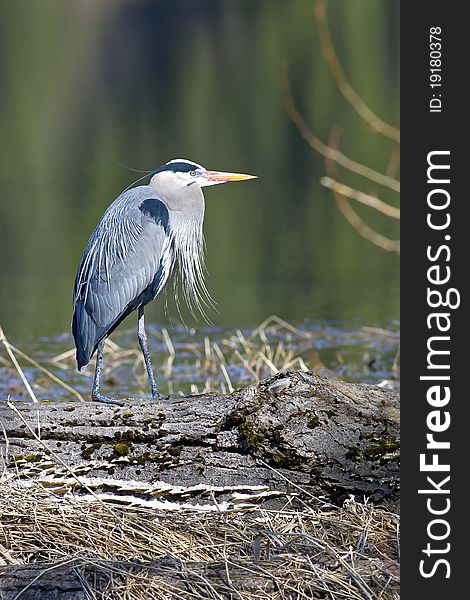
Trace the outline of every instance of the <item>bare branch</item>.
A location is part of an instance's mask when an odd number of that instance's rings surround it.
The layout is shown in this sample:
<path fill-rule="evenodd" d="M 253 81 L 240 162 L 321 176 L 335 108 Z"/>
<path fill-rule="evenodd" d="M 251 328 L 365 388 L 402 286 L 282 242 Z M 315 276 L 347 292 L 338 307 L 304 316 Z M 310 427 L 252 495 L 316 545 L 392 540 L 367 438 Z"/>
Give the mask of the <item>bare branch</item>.
<path fill-rule="evenodd" d="M 400 150 L 399 145 L 392 150 L 388 163 L 386 171 L 387 175 L 396 177 L 396 173 L 397 173 L 400 166 Z"/>
<path fill-rule="evenodd" d="M 350 187 L 329 177 L 324 177 L 319 181 L 322 185 L 342 195 L 359 202 L 365 205 L 373 208 L 387 216 L 396 219 L 400 220 L 400 210 L 375 197 Z"/>
<path fill-rule="evenodd" d="M 317 0 L 315 7 L 315 16 L 320 39 L 320 45 L 327 64 L 335 80 L 339 90 L 346 99 L 366 123 L 368 123 L 373 130 L 393 140 L 400 144 L 400 131 L 396 128 L 386 123 L 372 111 L 350 85 L 333 46 L 327 21 L 326 10 L 326 0 Z"/>
<path fill-rule="evenodd" d="M 365 222 L 356 212 L 351 206 L 348 198 L 344 195 L 333 189 L 333 193 L 339 209 L 348 221 L 360 235 L 377 246 L 386 251 L 393 252 L 400 255 L 400 244 L 399 240 L 392 240 L 382 235 L 370 227 Z M 337 176 L 335 162 L 326 157 L 325 161 L 326 171 L 331 180 Z M 338 131 L 333 130 L 330 139 L 330 147 L 336 147 L 338 140 Z"/>
<path fill-rule="evenodd" d="M 378 184 L 389 188 L 398 193 L 400 190 L 400 183 L 396 179 L 378 172 L 360 163 L 354 161 L 343 154 L 336 149 L 324 143 L 311 131 L 304 118 L 298 110 L 295 105 L 288 77 L 287 65 L 286 64 L 283 85 L 286 98 L 286 109 L 290 118 L 294 122 L 305 141 L 315 150 L 331 161 L 333 161 L 350 171 L 358 174 Z"/>

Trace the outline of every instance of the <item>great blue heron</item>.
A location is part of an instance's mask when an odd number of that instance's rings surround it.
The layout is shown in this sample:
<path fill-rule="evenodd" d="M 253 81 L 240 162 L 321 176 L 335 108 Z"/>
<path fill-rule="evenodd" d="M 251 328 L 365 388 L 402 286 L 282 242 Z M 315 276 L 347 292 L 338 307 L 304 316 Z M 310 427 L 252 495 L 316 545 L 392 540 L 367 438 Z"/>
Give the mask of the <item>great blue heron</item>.
<path fill-rule="evenodd" d="M 138 338 L 145 362 L 153 399 L 159 396 L 150 358 L 144 322 L 144 306 L 159 294 L 175 268 L 181 279 L 185 299 L 189 306 L 202 309 L 210 298 L 204 282 L 203 223 L 205 204 L 201 187 L 255 178 L 251 175 L 211 171 L 187 159 L 174 159 L 150 173 L 150 184 L 127 189 L 108 207 L 88 241 L 76 276 L 74 290 L 74 311 L 72 329 L 76 347 L 77 366 L 79 370 L 86 366 L 97 349 L 97 355 L 92 400 L 120 405 L 118 400 L 104 396 L 100 391 L 100 377 L 105 339 L 133 310 L 138 309 Z"/>

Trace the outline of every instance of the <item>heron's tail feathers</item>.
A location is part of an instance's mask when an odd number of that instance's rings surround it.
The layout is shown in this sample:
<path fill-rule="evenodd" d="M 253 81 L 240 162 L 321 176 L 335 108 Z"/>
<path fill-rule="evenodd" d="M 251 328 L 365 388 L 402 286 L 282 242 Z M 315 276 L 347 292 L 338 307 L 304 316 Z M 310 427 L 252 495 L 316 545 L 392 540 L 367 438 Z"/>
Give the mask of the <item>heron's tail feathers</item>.
<path fill-rule="evenodd" d="M 72 330 L 76 348 L 77 369 L 81 371 L 89 362 L 98 344 L 106 334 L 106 329 L 98 326 L 96 324 L 87 312 L 83 302 L 81 300 L 77 300 L 75 307 L 72 324 Z"/>

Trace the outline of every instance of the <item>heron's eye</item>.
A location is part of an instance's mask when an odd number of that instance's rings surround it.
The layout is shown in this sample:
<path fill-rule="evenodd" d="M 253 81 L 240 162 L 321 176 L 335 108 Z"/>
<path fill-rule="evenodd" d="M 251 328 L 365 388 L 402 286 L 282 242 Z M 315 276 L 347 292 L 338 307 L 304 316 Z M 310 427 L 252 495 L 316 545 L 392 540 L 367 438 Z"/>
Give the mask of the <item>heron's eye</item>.
<path fill-rule="evenodd" d="M 190 176 L 195 177 L 196 175 L 196 171 L 192 170 L 194 171 L 191 171 L 189 172 Z"/>

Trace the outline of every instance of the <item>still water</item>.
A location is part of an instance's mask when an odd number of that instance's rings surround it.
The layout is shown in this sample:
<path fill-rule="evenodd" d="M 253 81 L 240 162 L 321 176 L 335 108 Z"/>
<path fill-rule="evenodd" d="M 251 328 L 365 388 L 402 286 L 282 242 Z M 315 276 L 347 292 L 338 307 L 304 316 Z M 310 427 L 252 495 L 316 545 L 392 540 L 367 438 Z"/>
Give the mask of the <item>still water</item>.
<path fill-rule="evenodd" d="M 253 328 L 272 313 L 298 326 L 308 321 L 313 329 L 340 322 L 357 331 L 362 325 L 387 328 L 399 318 L 399 261 L 396 255 L 379 250 L 357 234 L 340 213 L 332 196 L 319 182 L 325 171 L 324 159 L 307 146 L 288 117 L 281 83 L 286 63 L 297 104 L 316 133 L 325 141 L 335 126 L 342 128 L 341 149 L 350 157 L 384 173 L 397 150 L 394 143 L 372 132 L 340 94 L 321 54 L 311 0 L 253 0 L 192 2 L 188 0 L 158 1 L 103 0 L 99 2 L 50 0 L 41 3 L 3 2 L 0 8 L 1 89 L 0 94 L 0 321 L 11 342 L 27 350 L 47 356 L 71 346 L 70 328 L 73 280 L 86 241 L 105 207 L 139 175 L 120 165 L 149 170 L 177 156 L 189 158 L 209 168 L 257 174 L 258 180 L 207 189 L 205 231 L 207 246 L 208 286 L 219 307 L 210 315 L 214 328 Z M 353 86 L 377 113 L 394 125 L 398 125 L 399 0 L 336 0 L 329 4 L 329 21 L 336 49 Z M 158 299 L 148 310 L 147 321 L 176 330 L 181 321 L 170 297 L 168 311 Z M 357 207 L 365 220 L 391 239 L 399 238 L 398 223 L 379 217 L 368 208 Z M 340 170 L 339 179 L 396 204 L 394 193 Z M 182 315 L 190 326 L 196 325 L 190 316 Z M 125 327 L 134 327 L 132 316 Z"/>

